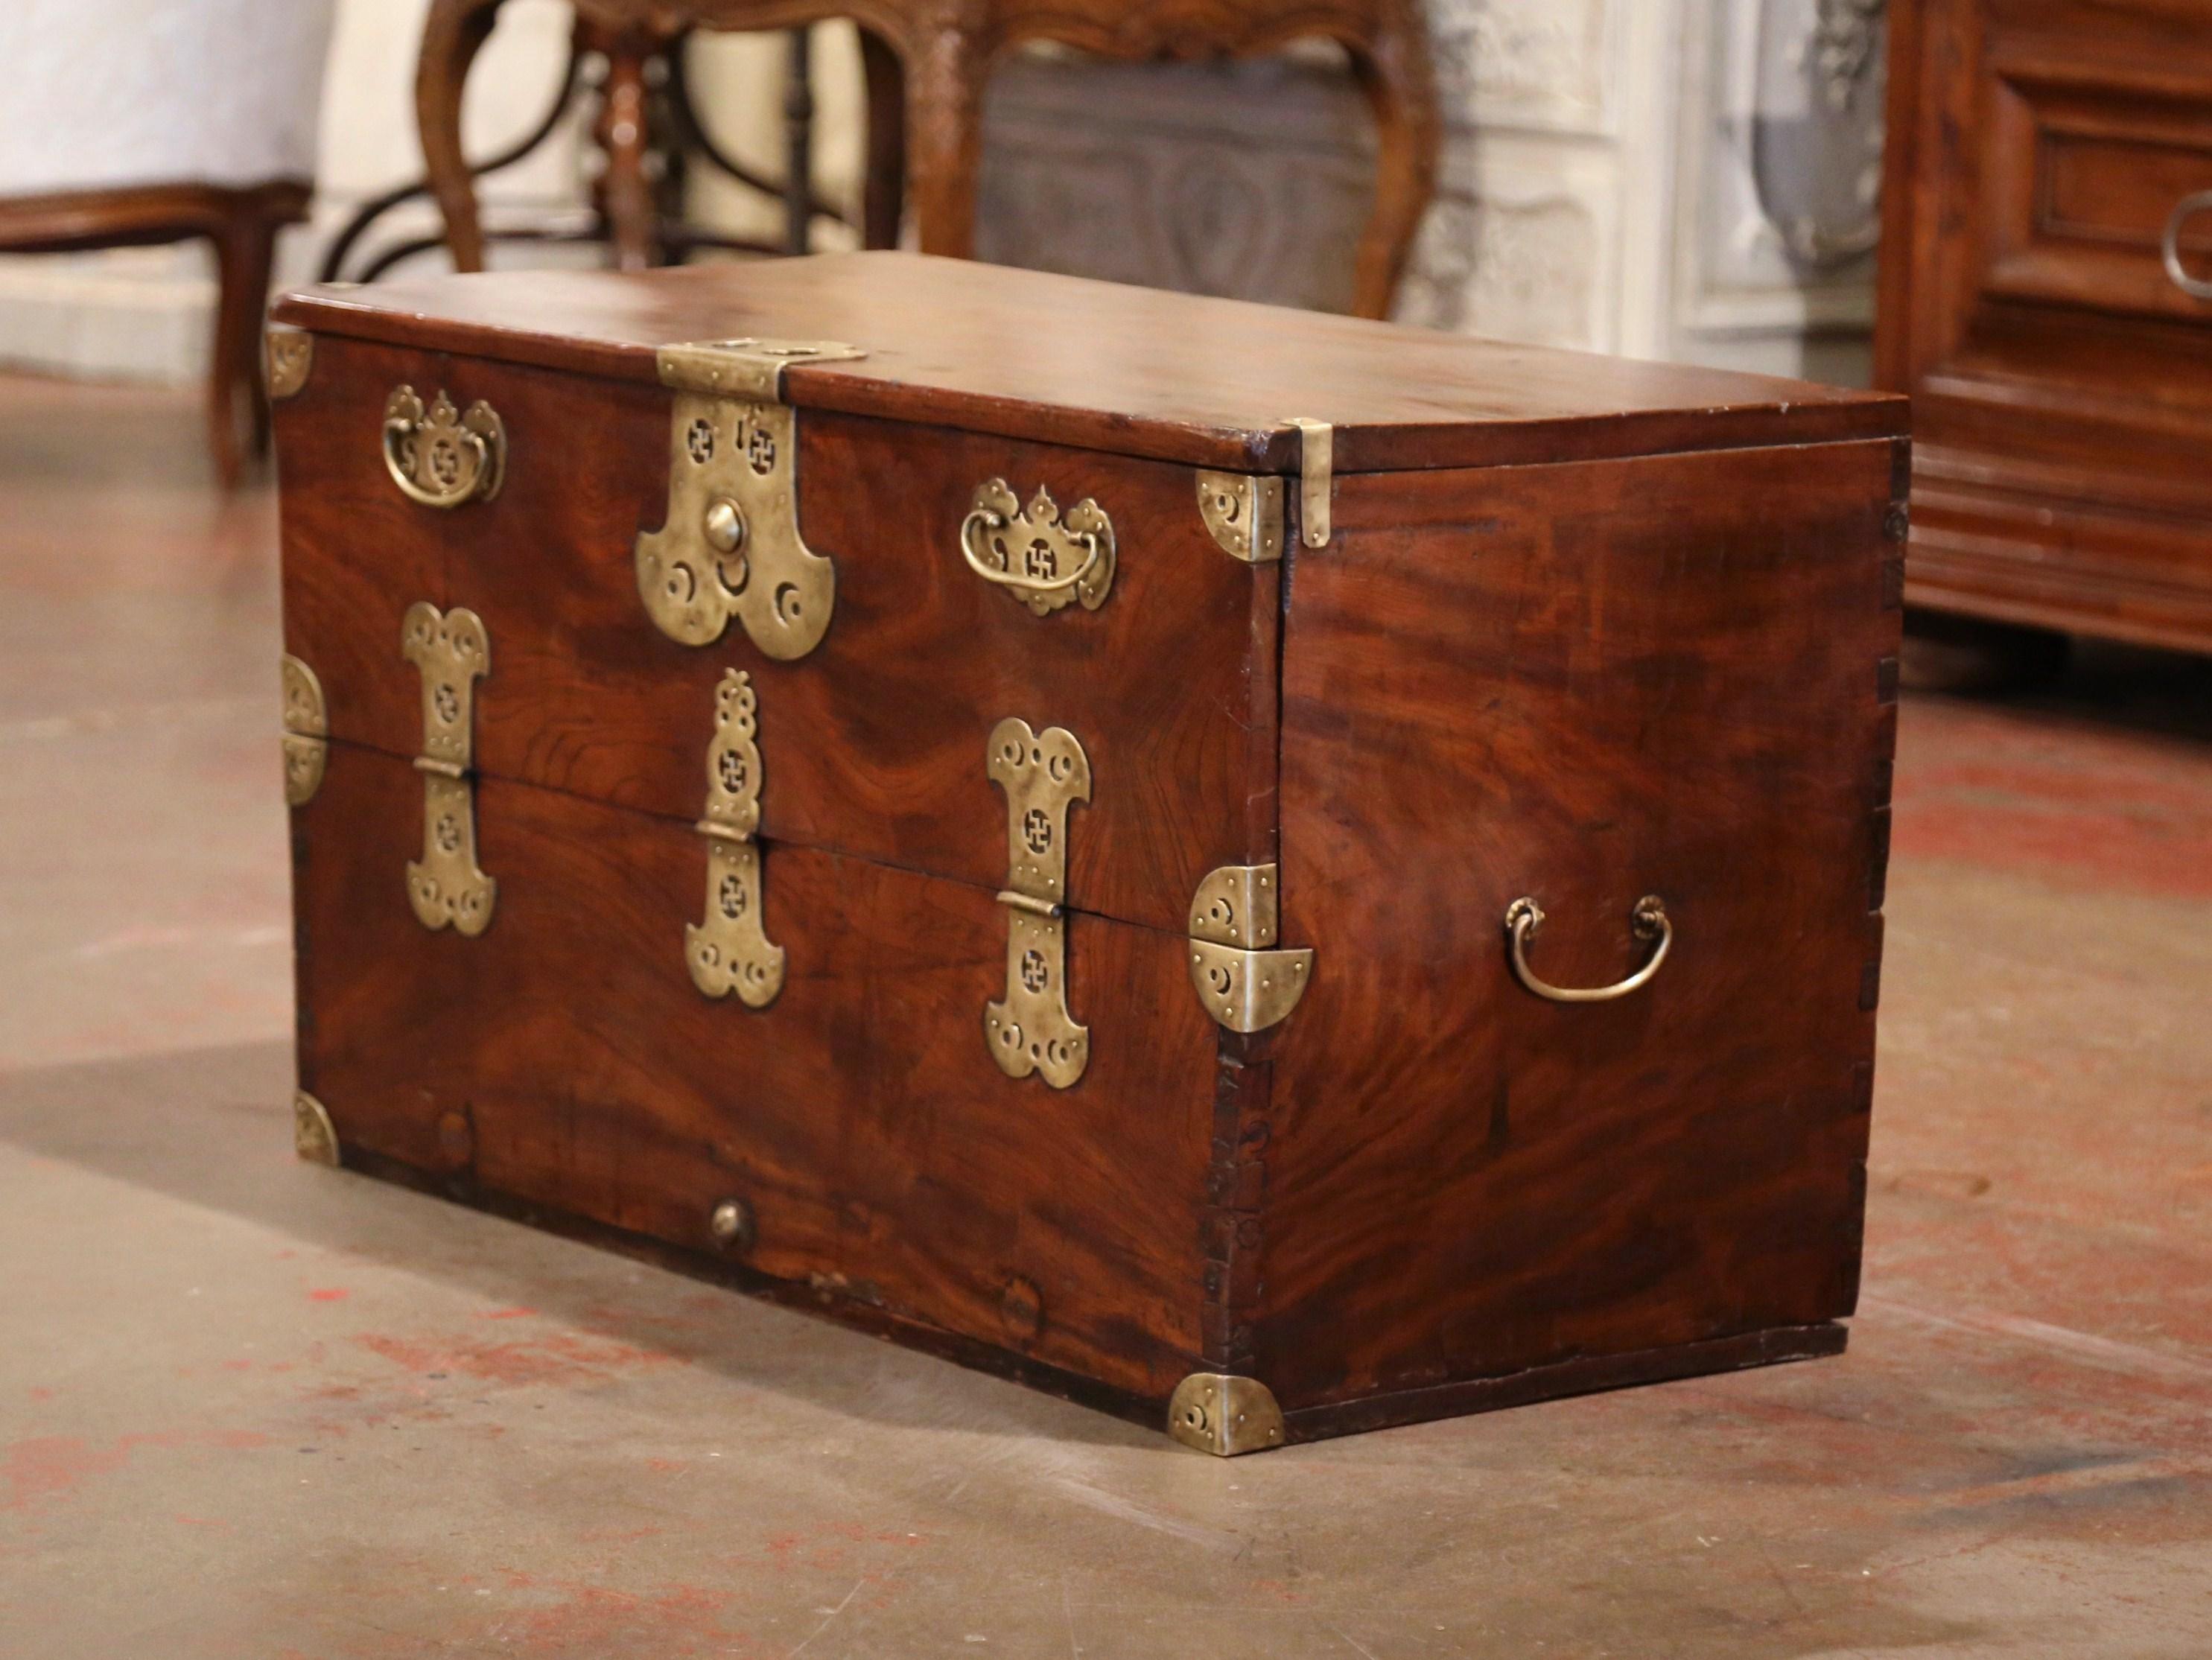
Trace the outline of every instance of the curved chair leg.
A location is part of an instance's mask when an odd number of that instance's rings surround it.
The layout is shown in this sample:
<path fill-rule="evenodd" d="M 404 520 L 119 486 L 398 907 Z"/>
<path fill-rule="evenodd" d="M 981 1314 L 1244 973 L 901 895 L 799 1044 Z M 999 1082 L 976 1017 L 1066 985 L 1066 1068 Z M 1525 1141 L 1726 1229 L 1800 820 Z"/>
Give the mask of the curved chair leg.
<path fill-rule="evenodd" d="M 474 188 L 463 155 L 460 125 L 463 91 L 471 64 L 492 29 L 501 0 L 433 0 L 424 27 L 417 66 L 416 95 L 418 131 L 431 191 L 442 213 L 455 270 L 475 272 L 484 268 L 484 244 Z"/>
<path fill-rule="evenodd" d="M 904 205 L 906 165 L 906 106 L 903 66 L 895 49 L 880 37 L 863 30 L 861 46 L 867 110 L 866 165 L 862 216 L 863 246 L 872 249 L 896 248 L 898 245 Z"/>
<path fill-rule="evenodd" d="M 225 489 L 236 486 L 245 455 L 240 429 L 248 433 L 254 454 L 264 448 L 268 429 L 267 404 L 260 374 L 260 348 L 279 221 L 254 193 L 243 193 L 227 208 L 223 222 L 211 231 L 219 277 L 214 340 L 210 370 L 208 412 L 210 444 L 218 477 Z"/>
<path fill-rule="evenodd" d="M 926 35 L 917 52 L 907 61 L 907 83 L 909 185 L 921 252 L 963 258 L 973 257 L 976 188 L 980 167 L 981 102 L 989 57 L 964 30 L 948 27 Z"/>
<path fill-rule="evenodd" d="M 1361 317 L 1387 318 L 1422 220 L 1433 194 L 1440 143 L 1440 119 L 1425 27 L 1400 0 L 1372 41 L 1346 41 L 1358 80 L 1372 107 L 1379 132 L 1375 204 L 1358 250 L 1353 311 Z"/>

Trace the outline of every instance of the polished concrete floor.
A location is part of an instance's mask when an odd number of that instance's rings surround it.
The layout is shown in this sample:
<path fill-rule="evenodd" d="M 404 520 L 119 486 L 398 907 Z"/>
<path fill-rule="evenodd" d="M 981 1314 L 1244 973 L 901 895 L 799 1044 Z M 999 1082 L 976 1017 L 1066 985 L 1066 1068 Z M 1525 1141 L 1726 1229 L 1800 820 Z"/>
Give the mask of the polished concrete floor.
<path fill-rule="evenodd" d="M 1419 1660 L 1431 1657 L 2032 1657 L 2196 1660 L 2212 1655 L 2212 672 L 2183 660 L 2102 655 L 2033 704 L 1917 696 L 1905 708 L 1864 1303 L 1844 1359 L 1562 1402 L 1218 1463 L 1137 1429 L 781 1310 L 291 1157 L 285 825 L 276 763 L 272 502 L 264 489 L 223 501 L 205 484 L 190 402 L 173 395 L 0 381 L 0 1655 L 9 1660 L 269 1657 L 1069 1657 L 1078 1660 Z"/>

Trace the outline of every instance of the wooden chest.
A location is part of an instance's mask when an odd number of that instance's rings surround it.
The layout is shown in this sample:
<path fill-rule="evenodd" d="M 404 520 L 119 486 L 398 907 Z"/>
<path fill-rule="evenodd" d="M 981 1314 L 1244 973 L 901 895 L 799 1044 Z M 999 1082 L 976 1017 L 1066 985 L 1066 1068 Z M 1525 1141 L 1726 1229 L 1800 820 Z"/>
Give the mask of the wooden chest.
<path fill-rule="evenodd" d="M 1907 467 L 1901 399 L 1500 344 L 894 253 L 623 275 L 532 272 L 307 292 L 281 302 L 270 350 L 283 483 L 288 783 L 293 806 L 302 1151 L 569 1225 L 1144 1420 L 1218 1453 L 1624 1383 L 1837 1352 L 1856 1295 L 1881 936 Z"/>

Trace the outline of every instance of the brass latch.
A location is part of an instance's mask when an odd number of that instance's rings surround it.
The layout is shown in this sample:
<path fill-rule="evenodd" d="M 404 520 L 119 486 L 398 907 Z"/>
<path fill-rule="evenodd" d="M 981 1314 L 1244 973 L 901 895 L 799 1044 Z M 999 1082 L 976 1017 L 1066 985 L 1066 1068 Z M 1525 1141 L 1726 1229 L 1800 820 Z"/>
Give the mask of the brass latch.
<path fill-rule="evenodd" d="M 287 653 L 282 657 L 283 750 L 287 802 L 295 808 L 311 802 L 321 786 L 326 767 L 328 746 L 327 708 L 323 689 L 313 670 L 300 659 Z"/>
<path fill-rule="evenodd" d="M 1266 1030 L 1283 1021 L 1297 1004 L 1311 981 L 1315 953 L 1310 948 L 1273 949 L 1279 933 L 1279 866 L 1269 864 L 1255 866 L 1226 866 L 1213 871 L 1200 883 L 1191 906 L 1189 944 L 1192 982 L 1207 1012 L 1227 1030 L 1249 1034 Z"/>
<path fill-rule="evenodd" d="M 797 429 L 794 411 L 781 402 L 782 370 L 792 363 L 851 361 L 866 354 L 842 343 L 746 339 L 665 346 L 655 355 L 659 380 L 673 391 L 668 506 L 663 528 L 638 537 L 634 556 L 640 596 L 652 621 L 670 638 L 699 647 L 718 641 L 734 616 L 755 645 L 773 660 L 793 660 L 811 653 L 827 630 L 836 599 L 833 562 L 808 550 L 799 533 Z"/>
<path fill-rule="evenodd" d="M 761 853 L 756 840 L 764 768 L 757 745 L 757 699 L 745 672 L 728 670 L 717 689 L 716 730 L 706 759 L 709 789 L 705 812 L 696 828 L 708 841 L 707 899 L 703 922 L 685 927 L 686 954 L 691 976 L 701 992 L 712 999 L 734 993 L 747 1007 L 763 1008 L 775 998 L 784 981 L 785 952 L 768 940 L 764 933 Z"/>
<path fill-rule="evenodd" d="M 988 774 L 1004 793 L 1007 813 L 1008 874 L 1006 889 L 997 896 L 1009 914 L 1006 998 L 986 1005 L 987 1045 L 1003 1071 L 1017 1079 L 1037 1072 L 1052 1088 L 1066 1089 L 1079 1080 L 1088 1062 L 1088 1031 L 1069 1014 L 1066 992 L 1066 824 L 1071 804 L 1091 800 L 1091 777 L 1087 755 L 1073 733 L 1056 727 L 1037 734 L 1024 720 L 1011 717 L 1000 722 L 990 735 Z"/>
<path fill-rule="evenodd" d="M 416 602 L 407 611 L 403 624 L 403 657 L 420 670 L 422 685 L 423 750 L 413 763 L 422 775 L 424 791 L 424 839 L 422 857 L 407 864 L 408 891 L 415 913 L 425 927 L 434 931 L 450 924 L 460 935 L 481 934 L 491 919 L 497 885 L 477 866 L 473 780 L 473 685 L 489 672 L 488 635 L 480 617 L 464 607 L 443 613 L 428 602 Z"/>
<path fill-rule="evenodd" d="M 1310 417 L 1291 417 L 1287 423 L 1301 434 L 1300 500 L 1301 537 L 1304 545 L 1316 550 L 1326 546 L 1332 536 L 1332 500 L 1334 480 L 1334 424 Z"/>

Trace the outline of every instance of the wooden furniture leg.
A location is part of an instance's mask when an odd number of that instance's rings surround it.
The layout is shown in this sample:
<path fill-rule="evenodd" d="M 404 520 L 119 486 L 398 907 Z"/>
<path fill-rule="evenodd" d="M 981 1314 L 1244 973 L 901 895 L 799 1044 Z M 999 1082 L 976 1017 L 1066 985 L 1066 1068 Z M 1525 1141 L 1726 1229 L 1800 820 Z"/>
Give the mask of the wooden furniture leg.
<path fill-rule="evenodd" d="M 921 252 L 963 258 L 973 258 L 976 192 L 981 159 L 982 100 L 989 56 L 966 31 L 945 26 L 927 37 L 908 64 L 906 92 L 910 191 Z"/>
<path fill-rule="evenodd" d="M 241 198 L 233 205 L 225 223 L 211 234 L 220 277 L 208 393 L 209 440 L 218 477 L 226 489 L 236 485 L 242 468 L 241 424 L 246 429 L 252 453 L 264 453 L 269 437 L 269 411 L 260 373 L 260 343 L 270 287 L 278 221 L 251 198 Z"/>
<path fill-rule="evenodd" d="M 863 30 L 860 39 L 867 110 L 866 165 L 862 216 L 863 245 L 871 249 L 893 248 L 898 245 L 905 203 L 906 122 L 904 71 L 896 50 L 878 35 Z"/>
<path fill-rule="evenodd" d="M 648 148 L 645 63 L 656 50 L 656 42 L 636 33 L 629 32 L 605 42 L 607 68 L 595 137 L 607 161 L 598 186 L 617 270 L 644 271 L 661 263 L 656 208 L 645 170 Z"/>
<path fill-rule="evenodd" d="M 461 112 L 464 88 L 471 64 L 491 32 L 501 0 L 433 0 L 425 24 L 417 66 L 416 93 L 417 123 L 428 183 L 443 217 L 456 271 L 481 271 L 484 265 L 484 244 L 475 190 L 462 151 Z"/>
<path fill-rule="evenodd" d="M 1376 199 L 1357 252 L 1352 310 L 1357 316 L 1387 318 L 1434 188 L 1441 126 L 1425 27 L 1403 0 L 1389 9 L 1389 20 L 1370 41 L 1345 41 L 1358 80 L 1373 110 L 1378 134 Z"/>

